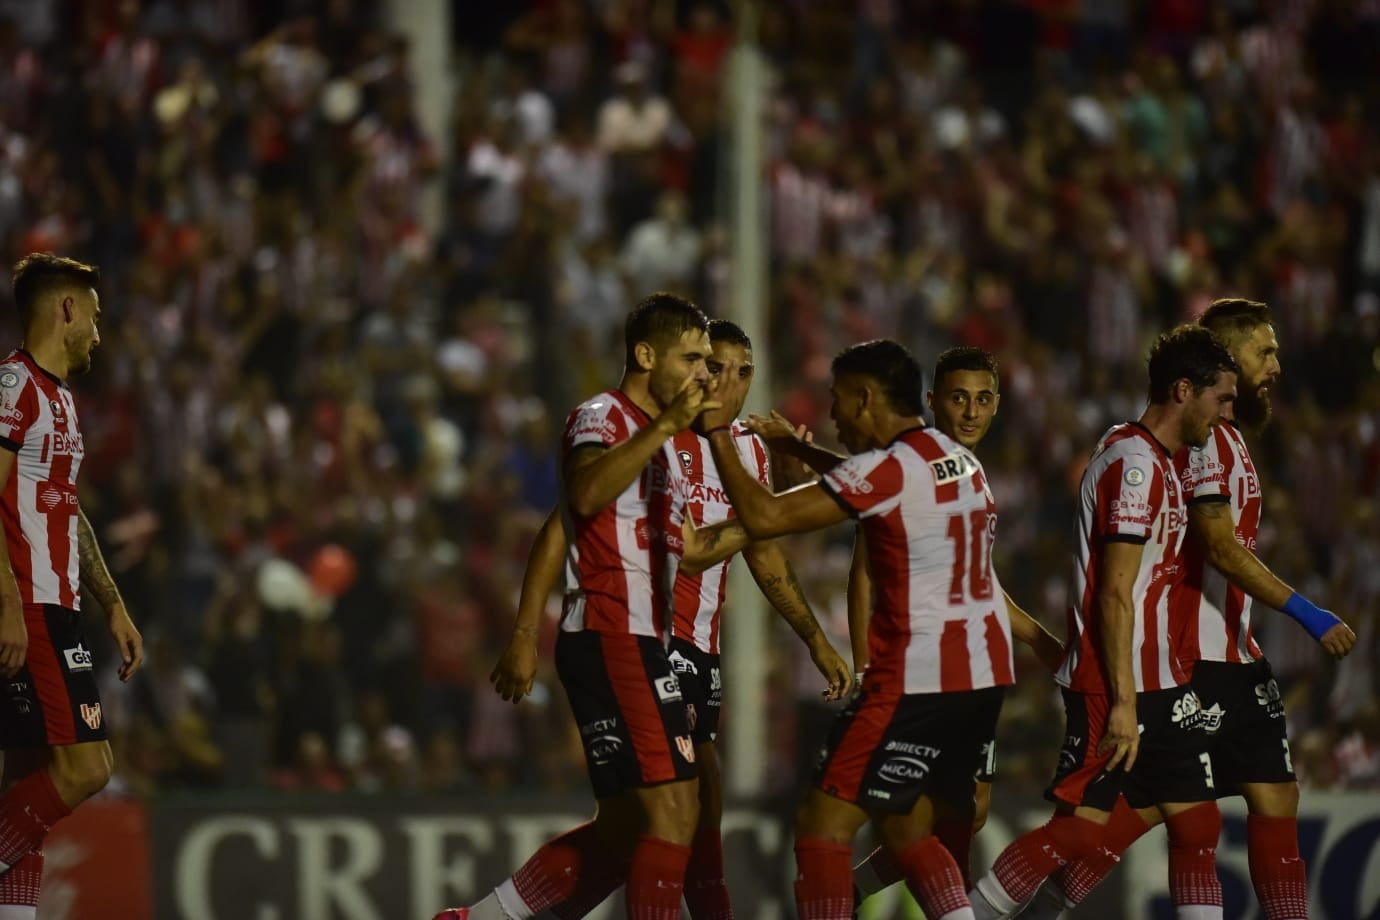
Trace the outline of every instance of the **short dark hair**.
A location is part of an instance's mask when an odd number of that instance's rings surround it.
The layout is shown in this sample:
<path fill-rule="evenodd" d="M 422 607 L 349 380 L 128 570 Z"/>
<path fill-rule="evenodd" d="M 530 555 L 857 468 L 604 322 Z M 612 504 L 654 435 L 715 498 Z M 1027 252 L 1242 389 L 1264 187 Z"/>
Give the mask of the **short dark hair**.
<path fill-rule="evenodd" d="M 879 339 L 848 346 L 833 359 L 832 369 L 835 376 L 850 375 L 866 376 L 877 381 L 894 409 L 901 413 L 919 415 L 923 410 L 923 374 L 920 364 L 902 344 L 888 339 Z"/>
<path fill-rule="evenodd" d="M 726 319 L 716 318 L 709 321 L 707 330 L 711 343 L 723 342 L 748 349 L 752 349 L 752 343 L 750 338 L 742 328 L 735 323 Z"/>
<path fill-rule="evenodd" d="M 39 302 L 45 295 L 64 288 L 98 288 L 100 279 L 99 268 L 72 259 L 45 252 L 28 254 L 14 266 L 12 281 L 13 293 L 21 322 L 27 324 Z"/>
<path fill-rule="evenodd" d="M 1262 325 L 1274 325 L 1270 307 L 1264 303 L 1240 298 L 1222 298 L 1213 302 L 1198 319 L 1198 323 L 1209 330 L 1229 348 L 1234 347 L 1240 339 L 1248 336 Z"/>
<path fill-rule="evenodd" d="M 945 350 L 938 358 L 934 369 L 933 389 L 938 392 L 944 379 L 949 373 L 959 371 L 968 371 L 987 372 L 991 374 L 995 383 L 999 386 L 999 371 L 998 364 L 994 356 L 985 350 L 974 346 L 957 346 Z"/>
<path fill-rule="evenodd" d="M 1204 326 L 1185 323 L 1159 335 L 1151 346 L 1148 363 L 1149 381 L 1149 398 L 1152 403 L 1161 404 L 1169 401 L 1174 384 L 1179 380 L 1187 379 L 1197 391 L 1213 385 L 1221 372 L 1239 373 L 1238 367 L 1223 343 Z"/>
<path fill-rule="evenodd" d="M 635 350 L 638 343 L 647 342 L 659 351 L 669 348 L 676 343 L 685 332 L 692 330 L 706 331 L 709 322 L 706 316 L 694 303 L 680 296 L 665 292 L 657 292 L 648 296 L 638 303 L 628 315 L 625 324 L 625 337 L 626 361 L 630 367 L 636 364 Z"/>

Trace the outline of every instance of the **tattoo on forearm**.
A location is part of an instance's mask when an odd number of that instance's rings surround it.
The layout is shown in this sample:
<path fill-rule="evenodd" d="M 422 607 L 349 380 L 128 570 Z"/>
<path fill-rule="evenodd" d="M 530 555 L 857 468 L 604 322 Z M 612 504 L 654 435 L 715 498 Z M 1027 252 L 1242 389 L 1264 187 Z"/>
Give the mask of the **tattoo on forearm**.
<path fill-rule="evenodd" d="M 83 588 L 91 593 L 106 611 L 119 603 L 121 599 L 101 552 L 93 530 L 84 513 L 78 513 L 78 546 L 80 581 Z"/>
<path fill-rule="evenodd" d="M 801 585 L 788 561 L 783 576 L 770 571 L 760 572 L 758 579 L 760 588 L 773 606 L 787 621 L 798 636 L 807 640 L 814 637 L 820 630 Z"/>

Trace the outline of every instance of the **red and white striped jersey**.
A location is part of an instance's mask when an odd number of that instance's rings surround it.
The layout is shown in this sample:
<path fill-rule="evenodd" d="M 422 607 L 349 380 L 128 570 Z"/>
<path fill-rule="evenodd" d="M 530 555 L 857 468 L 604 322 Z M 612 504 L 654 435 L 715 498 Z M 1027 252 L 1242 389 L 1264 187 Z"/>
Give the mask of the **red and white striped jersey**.
<path fill-rule="evenodd" d="M 79 510 L 76 482 L 85 450 L 72 394 L 61 380 L 39 367 L 27 352 L 16 351 L 0 362 L 0 446 L 16 454 L 15 465 L 5 485 L 0 507 L 10 559 L 24 604 L 52 604 L 75 610 L 80 608 L 77 523 Z"/>
<path fill-rule="evenodd" d="M 1183 550 L 1184 579 L 1174 594 L 1174 618 L 1179 631 L 1179 657 L 1186 670 L 1196 661 L 1251 662 L 1263 655 L 1251 629 L 1252 598 L 1230 582 L 1208 562 L 1205 548 L 1199 539 L 1188 539 Z M 1254 553 L 1262 511 L 1261 486 L 1242 435 L 1233 423 L 1216 424 L 1206 446 L 1200 450 L 1185 448 L 1175 456 L 1175 464 L 1188 505 L 1203 502 L 1226 502 L 1230 508 L 1238 542 Z"/>
<path fill-rule="evenodd" d="M 719 654 L 720 614 L 724 603 L 730 556 L 696 576 L 678 573 L 674 589 L 674 635 L 711 654 Z M 733 517 L 734 513 L 706 440 L 687 428 L 673 439 L 673 446 L 686 477 L 686 512 L 698 527 L 716 524 Z M 732 429 L 735 445 L 744 464 L 762 484 L 770 488 L 770 470 L 765 445 L 742 422 L 734 422 Z"/>
<path fill-rule="evenodd" d="M 1181 550 L 1186 528 L 1186 515 L 1170 455 L 1146 428 L 1137 423 L 1122 423 L 1110 429 L 1099 443 L 1083 475 L 1080 488 L 1079 529 L 1068 618 L 1067 654 L 1057 677 L 1059 683 L 1080 693 L 1105 694 L 1109 691 L 1102 654 L 1101 615 L 1097 600 L 1104 548 L 1109 541 L 1144 543 L 1144 551 L 1132 591 L 1135 618 L 1130 645 L 1136 692 L 1174 688 L 1187 682 L 1171 641 L 1170 593 L 1181 577 Z"/>
<path fill-rule="evenodd" d="M 1013 683 L 1010 625 L 1002 592 L 991 561 L 996 522 L 995 504 L 981 465 L 970 451 L 936 430 L 917 427 L 900 435 L 887 448 L 856 455 L 841 463 L 820 482 L 850 514 L 860 520 L 873 584 L 873 608 L 869 626 L 867 682 L 880 682 L 886 692 L 910 694 L 966 691 Z"/>
<path fill-rule="evenodd" d="M 614 501 L 589 517 L 576 516 L 563 499 L 562 507 L 567 533 L 573 535 L 567 550 L 564 608 L 560 627 L 568 632 L 584 630 L 654 636 L 667 642 L 671 623 L 672 588 L 683 546 L 682 531 L 686 480 L 669 438 L 640 474 Z M 592 445 L 611 448 L 623 443 L 651 421 L 647 414 L 616 388 L 589 399 L 570 413 L 562 438 L 562 460 L 578 448 Z"/>

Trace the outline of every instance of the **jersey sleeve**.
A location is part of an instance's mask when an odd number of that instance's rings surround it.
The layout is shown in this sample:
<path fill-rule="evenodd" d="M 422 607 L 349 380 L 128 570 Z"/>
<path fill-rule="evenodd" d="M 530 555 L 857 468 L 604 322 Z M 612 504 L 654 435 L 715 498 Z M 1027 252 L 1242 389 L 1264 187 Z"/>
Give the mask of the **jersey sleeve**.
<path fill-rule="evenodd" d="M 1183 460 L 1177 465 L 1185 499 L 1190 504 L 1211 501 L 1228 501 L 1231 495 L 1230 486 L 1230 472 L 1223 458 L 1230 456 L 1229 445 L 1224 441 L 1227 437 L 1220 426 L 1214 426 L 1212 435 L 1202 449 L 1187 448 L 1181 456 Z"/>
<path fill-rule="evenodd" d="M 1116 447 L 1117 455 L 1110 458 L 1099 478 L 1097 490 L 1098 507 L 1096 511 L 1100 530 L 1106 539 L 1142 543 L 1147 542 L 1164 499 L 1163 473 L 1148 449 L 1129 439 Z"/>
<path fill-rule="evenodd" d="M 862 519 L 887 513 L 899 505 L 905 477 L 900 462 L 888 451 L 874 450 L 848 458 L 820 479 L 820 484 L 853 518 Z"/>
<path fill-rule="evenodd" d="M 0 370 L 0 447 L 15 452 L 19 451 L 37 415 L 37 403 L 36 386 L 31 379 L 20 377 L 10 370 Z"/>
<path fill-rule="evenodd" d="M 562 436 L 562 454 L 568 455 L 577 448 L 591 446 L 607 448 L 615 446 L 628 438 L 630 434 L 625 414 L 612 399 L 596 399 L 585 403 L 573 410 L 568 419 Z"/>
<path fill-rule="evenodd" d="M 737 436 L 736 443 L 745 465 L 753 474 L 761 484 L 770 490 L 772 486 L 769 453 L 764 443 L 757 435 L 746 430 L 745 425 L 742 433 Z"/>

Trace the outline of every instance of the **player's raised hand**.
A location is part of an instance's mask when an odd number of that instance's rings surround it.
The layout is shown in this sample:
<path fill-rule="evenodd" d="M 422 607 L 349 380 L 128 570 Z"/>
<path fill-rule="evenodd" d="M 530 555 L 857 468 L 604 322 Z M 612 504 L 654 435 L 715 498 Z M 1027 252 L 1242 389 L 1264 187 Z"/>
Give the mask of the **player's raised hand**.
<path fill-rule="evenodd" d="M 665 420 L 675 433 L 689 427 L 701 414 L 719 409 L 722 403 L 713 397 L 704 382 L 690 377 L 682 386 L 675 399 L 658 417 L 658 421 Z"/>
<path fill-rule="evenodd" d="M 16 587 L 13 592 L 8 591 L 0 592 L 0 677 L 11 678 L 21 670 L 26 663 L 28 642 L 28 636 L 24 618 L 23 607 Z"/>
<path fill-rule="evenodd" d="M 1351 652 L 1357 640 L 1355 632 L 1345 623 L 1339 622 L 1328 630 L 1319 641 L 1324 650 L 1334 658 L 1341 659 Z"/>
<path fill-rule="evenodd" d="M 538 660 L 535 635 L 524 634 L 515 634 L 496 665 L 489 678 L 497 693 L 506 701 L 517 703 L 531 692 L 534 684 Z"/>
<path fill-rule="evenodd" d="M 772 410 L 769 416 L 750 414 L 747 421 L 748 428 L 774 448 L 787 448 L 798 443 L 812 443 L 813 435 L 804 424 L 794 425 L 778 411 Z"/>
<path fill-rule="evenodd" d="M 1137 758 L 1140 738 L 1136 704 L 1134 699 L 1127 702 L 1119 702 L 1112 705 L 1108 717 L 1104 736 L 1098 747 L 1098 755 L 1103 756 L 1110 752 L 1112 756 L 1104 769 L 1109 772 L 1119 765 L 1126 771 L 1131 771 Z"/>
<path fill-rule="evenodd" d="M 709 391 L 712 401 L 718 403 L 715 407 L 704 412 L 701 418 L 701 428 L 706 431 L 732 424 L 740 414 L 750 386 L 751 377 L 744 378 L 739 372 L 742 363 L 734 358 L 724 362 L 718 374 L 709 384 Z"/>
<path fill-rule="evenodd" d="M 827 700 L 840 700 L 846 698 L 853 688 L 853 671 L 827 640 L 818 643 L 810 650 L 813 663 L 827 682 L 827 687 L 823 692 L 823 697 Z"/>

